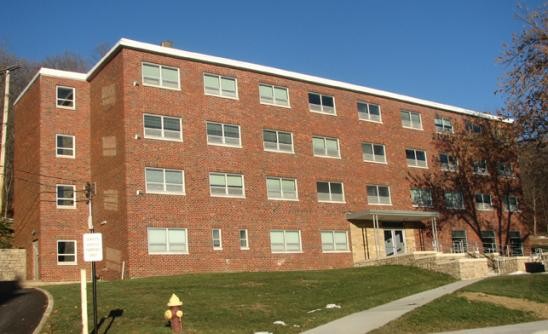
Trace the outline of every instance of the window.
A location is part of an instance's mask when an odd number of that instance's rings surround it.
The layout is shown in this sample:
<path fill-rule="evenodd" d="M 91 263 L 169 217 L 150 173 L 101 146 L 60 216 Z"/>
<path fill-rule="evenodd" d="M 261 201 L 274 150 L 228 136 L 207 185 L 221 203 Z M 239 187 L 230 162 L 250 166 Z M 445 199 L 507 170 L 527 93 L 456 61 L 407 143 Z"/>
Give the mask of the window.
<path fill-rule="evenodd" d="M 497 165 L 497 171 L 499 176 L 502 176 L 509 177 L 513 175 L 512 169 L 510 164 L 505 162 L 498 162 Z"/>
<path fill-rule="evenodd" d="M 316 93 L 308 93 L 309 101 L 309 107 L 310 111 L 335 115 L 336 113 L 334 97 L 320 94 Z"/>
<path fill-rule="evenodd" d="M 273 130 L 268 130 L 264 129 L 263 132 L 263 146 L 265 151 L 292 153 L 294 152 L 293 143 L 293 138 L 291 133 Z"/>
<path fill-rule="evenodd" d="M 388 186 L 378 185 L 367 185 L 367 196 L 368 204 L 373 205 L 391 205 L 390 191 Z"/>
<path fill-rule="evenodd" d="M 400 115 L 402 126 L 402 127 L 406 128 L 417 129 L 422 130 L 422 126 L 421 117 L 420 113 L 416 112 L 408 111 L 401 110 L 403 111 L 400 111 Z"/>
<path fill-rule="evenodd" d="M 435 128 L 437 133 L 453 133 L 453 126 L 451 120 L 451 119 L 438 116 L 435 119 Z"/>
<path fill-rule="evenodd" d="M 358 114 L 360 120 L 363 120 L 375 122 L 382 122 L 380 106 L 376 104 L 369 103 L 363 102 L 357 102 L 357 106 Z"/>
<path fill-rule="evenodd" d="M 267 177 L 266 184 L 267 182 L 267 189 L 268 199 L 287 200 L 297 200 L 298 197 L 297 192 L 297 186 L 296 179 L 283 178 L 271 177 Z"/>
<path fill-rule="evenodd" d="M 179 70 L 178 68 L 171 67 L 160 65 L 148 63 L 142 63 L 142 80 L 144 85 L 178 90 L 180 89 Z"/>
<path fill-rule="evenodd" d="M 273 85 L 260 84 L 259 87 L 260 102 L 263 104 L 266 104 L 278 106 L 289 107 L 289 100 L 288 89 L 284 87 L 272 86 Z"/>
<path fill-rule="evenodd" d="M 184 171 L 180 170 L 176 170 L 157 168 L 145 168 L 146 188 L 147 193 L 164 194 L 185 195 L 184 178 Z"/>
<path fill-rule="evenodd" d="M 319 202 L 345 202 L 344 195 L 343 183 L 332 182 L 317 182 L 317 196 Z"/>
<path fill-rule="evenodd" d="M 441 170 L 448 171 L 453 171 L 453 172 L 457 170 L 457 160 L 452 156 L 448 154 L 444 153 L 440 153 L 439 156 L 439 161 Z"/>
<path fill-rule="evenodd" d="M 509 231 L 509 243 L 511 254 L 509 255 L 514 256 L 523 256 L 523 245 L 521 237 L 519 231 Z"/>
<path fill-rule="evenodd" d="M 75 156 L 75 137 L 71 135 L 61 135 L 57 134 L 56 137 L 56 156 L 58 157 L 69 158 L 74 158 Z"/>
<path fill-rule="evenodd" d="M 313 150 L 314 156 L 327 157 L 336 158 L 340 158 L 339 146 L 339 142 L 337 138 L 319 137 L 313 137 Z"/>
<path fill-rule="evenodd" d="M 237 84 L 235 78 L 227 77 L 211 74 L 204 74 L 204 90 L 206 95 L 211 95 L 230 98 L 238 98 Z"/>
<path fill-rule="evenodd" d="M 464 230 L 453 230 L 452 233 L 452 248 L 454 253 L 463 253 L 467 251 L 467 242 L 466 231 Z"/>
<path fill-rule="evenodd" d="M 147 228 L 148 238 L 148 254 L 188 254 L 187 229 L 179 228 Z"/>
<path fill-rule="evenodd" d="M 213 249 L 216 250 L 222 250 L 222 242 L 221 229 L 212 229 L 212 237 Z"/>
<path fill-rule="evenodd" d="M 247 250 L 249 249 L 248 230 L 246 229 L 242 229 L 239 231 L 240 249 L 243 250 Z"/>
<path fill-rule="evenodd" d="M 432 199 L 432 194 L 431 190 L 427 189 L 411 189 L 411 197 L 413 206 L 420 207 L 432 207 L 433 204 Z"/>
<path fill-rule="evenodd" d="M 363 143 L 362 144 L 362 153 L 363 159 L 364 161 L 380 163 L 386 163 L 385 146 L 381 144 Z"/>
<path fill-rule="evenodd" d="M 476 195 L 475 193 L 475 198 L 476 206 L 477 210 L 492 210 L 493 208 L 492 206 L 491 195 L 482 193 L 477 193 Z"/>
<path fill-rule="evenodd" d="M 461 192 L 458 192 L 455 191 L 451 192 L 445 192 L 444 196 L 445 200 L 445 205 L 447 209 L 460 210 L 464 209 L 464 205 L 463 196 Z"/>
<path fill-rule="evenodd" d="M 181 118 L 164 116 L 160 116 L 148 114 L 144 114 L 144 138 L 160 139 L 169 140 L 182 141 Z"/>
<path fill-rule="evenodd" d="M 75 240 L 57 240 L 57 265 L 73 265 L 77 264 L 76 253 L 76 249 L 77 245 Z"/>
<path fill-rule="evenodd" d="M 244 186 L 244 182 L 243 175 L 236 174 L 218 173 L 209 173 L 210 192 L 211 196 L 218 197 L 245 197 Z"/>
<path fill-rule="evenodd" d="M 480 160 L 478 161 L 474 161 L 473 164 L 473 171 L 475 174 L 484 175 L 488 175 L 487 162 L 486 160 Z"/>
<path fill-rule="evenodd" d="M 486 230 L 488 231 L 482 231 L 480 232 L 481 240 L 483 245 L 483 249 L 484 253 L 493 253 L 497 251 L 495 232 L 491 230 Z"/>
<path fill-rule="evenodd" d="M 518 204 L 518 200 L 516 196 L 510 195 L 506 195 L 508 196 L 504 196 L 503 205 L 504 209 L 511 212 L 515 212 L 519 210 Z"/>
<path fill-rule="evenodd" d="M 483 132 L 483 128 L 482 125 L 476 123 L 471 121 L 465 121 L 465 129 L 469 132 L 478 134 Z"/>
<path fill-rule="evenodd" d="M 56 88 L 56 106 L 59 108 L 71 109 L 75 109 L 75 88 L 70 87 L 58 86 Z"/>
<path fill-rule="evenodd" d="M 274 230 L 270 232 L 270 236 L 271 248 L 272 253 L 296 253 L 302 251 L 301 246 L 301 238 L 299 229 L 295 231 L 287 230 Z"/>
<path fill-rule="evenodd" d="M 56 200 L 57 208 L 76 208 L 76 200 L 75 185 L 65 185 L 57 184 L 56 187 Z"/>
<path fill-rule="evenodd" d="M 425 151 L 416 149 L 406 149 L 406 153 L 407 165 L 410 167 L 414 167 L 427 168 L 427 164 L 426 155 Z"/>
<path fill-rule="evenodd" d="M 347 233 L 344 231 L 322 231 L 321 234 L 322 252 L 345 252 L 349 250 L 348 246 L 348 242 Z"/>
<path fill-rule="evenodd" d="M 216 145 L 237 147 L 241 147 L 240 131 L 240 127 L 237 125 L 222 124 L 220 123 L 207 122 L 206 126 L 207 132 L 207 141 L 209 145 Z"/>

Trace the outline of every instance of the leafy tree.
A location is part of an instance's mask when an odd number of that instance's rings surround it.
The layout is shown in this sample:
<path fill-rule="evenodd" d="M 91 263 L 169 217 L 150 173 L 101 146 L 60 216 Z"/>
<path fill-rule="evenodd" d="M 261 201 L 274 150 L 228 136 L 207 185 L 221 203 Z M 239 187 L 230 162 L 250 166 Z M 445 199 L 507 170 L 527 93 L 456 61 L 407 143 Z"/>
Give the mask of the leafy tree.
<path fill-rule="evenodd" d="M 455 124 L 452 133 L 434 133 L 433 141 L 440 155 L 427 173 L 410 172 L 408 177 L 413 188 L 425 191 L 428 205 L 441 214 L 439 222 L 440 226 L 449 225 L 457 220 L 464 221 L 481 240 L 482 231 L 495 230 L 499 252 L 503 253 L 509 243 L 509 233 L 513 228 L 516 221 L 514 217 L 518 214 L 517 205 L 521 202 L 520 177 L 517 167 L 517 144 L 514 138 L 515 127 L 508 123 L 484 119 L 478 119 L 465 125 Z M 493 213 L 496 218 L 493 222 Z"/>

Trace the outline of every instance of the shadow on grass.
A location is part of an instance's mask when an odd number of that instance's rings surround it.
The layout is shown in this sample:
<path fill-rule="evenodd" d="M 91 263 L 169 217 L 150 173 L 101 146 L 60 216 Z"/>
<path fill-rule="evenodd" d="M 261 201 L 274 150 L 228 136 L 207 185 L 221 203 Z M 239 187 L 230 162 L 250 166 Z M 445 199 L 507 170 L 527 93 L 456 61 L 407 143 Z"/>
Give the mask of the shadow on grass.
<path fill-rule="evenodd" d="M 107 316 L 102 317 L 98 324 L 97 325 L 97 333 L 100 333 L 101 328 L 109 318 L 110 320 L 108 324 L 103 332 L 103 334 L 108 334 L 110 330 L 113 323 L 114 323 L 115 319 L 122 316 L 125 310 L 121 309 L 112 309 Z M 90 333 L 94 333 L 93 329 Z"/>

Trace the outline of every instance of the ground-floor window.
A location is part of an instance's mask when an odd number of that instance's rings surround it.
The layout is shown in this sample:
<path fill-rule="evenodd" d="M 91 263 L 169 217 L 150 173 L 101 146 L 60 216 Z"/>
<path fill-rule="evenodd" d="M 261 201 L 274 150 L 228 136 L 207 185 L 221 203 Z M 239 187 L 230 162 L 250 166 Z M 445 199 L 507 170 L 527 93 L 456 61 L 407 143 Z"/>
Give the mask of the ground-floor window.
<path fill-rule="evenodd" d="M 77 264 L 76 255 L 76 240 L 57 240 L 57 264 L 62 265 L 72 265 Z"/>
<path fill-rule="evenodd" d="M 341 252 L 348 251 L 348 240 L 346 231 L 321 231 L 322 252 Z"/>
<path fill-rule="evenodd" d="M 452 249 L 454 253 L 463 253 L 467 251 L 467 242 L 466 231 L 464 230 L 453 230 L 452 233 Z"/>
<path fill-rule="evenodd" d="M 148 254 L 184 254 L 188 253 L 187 229 L 177 228 L 148 228 Z"/>
<path fill-rule="evenodd" d="M 301 244 L 301 236 L 299 230 L 274 230 L 270 232 L 270 236 L 271 248 L 272 253 L 296 253 L 302 251 Z"/>
<path fill-rule="evenodd" d="M 221 229 L 213 229 L 212 231 L 212 235 L 213 249 L 216 250 L 222 250 L 222 242 Z"/>
<path fill-rule="evenodd" d="M 241 229 L 239 232 L 240 245 L 240 249 L 244 250 L 248 250 L 249 248 L 248 230 L 246 229 Z"/>
<path fill-rule="evenodd" d="M 495 232 L 492 230 L 488 230 L 486 231 L 481 231 L 481 239 L 483 246 L 483 252 L 486 253 L 492 253 L 497 252 L 496 239 Z"/>
<path fill-rule="evenodd" d="M 509 234 L 509 239 L 510 255 L 513 256 L 522 256 L 523 254 L 523 246 L 521 237 L 519 231 L 510 231 Z"/>

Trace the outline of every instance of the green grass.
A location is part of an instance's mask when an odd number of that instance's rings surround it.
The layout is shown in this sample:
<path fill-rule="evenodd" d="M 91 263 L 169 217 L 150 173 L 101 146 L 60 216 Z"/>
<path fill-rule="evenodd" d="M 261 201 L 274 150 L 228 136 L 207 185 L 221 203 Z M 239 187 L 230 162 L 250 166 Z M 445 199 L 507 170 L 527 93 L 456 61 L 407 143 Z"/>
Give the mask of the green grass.
<path fill-rule="evenodd" d="M 415 293 L 455 281 L 446 275 L 403 266 L 383 266 L 323 271 L 252 273 L 197 274 L 172 277 L 162 277 L 98 283 L 99 317 L 105 316 L 113 309 L 123 309 L 123 315 L 114 321 L 108 333 L 168 333 L 163 316 L 167 301 L 173 292 L 183 300 L 185 333 L 252 333 L 259 330 L 280 333 L 297 333 L 354 312 L 362 310 Z M 80 331 L 80 312 L 79 285 L 45 286 L 55 299 L 54 309 L 43 333 L 76 333 Z M 324 309 L 327 303 L 342 305 L 341 309 Z M 277 319 L 286 322 L 286 327 L 272 325 Z M 101 334 L 108 324 L 108 319 L 101 328 Z M 313 313 L 307 312 L 315 309 L 322 309 Z M 91 317 L 91 304 L 88 308 Z"/>
<path fill-rule="evenodd" d="M 401 317 L 378 330 L 371 332 L 375 334 L 394 333 L 425 333 L 494 326 L 539 320 L 535 315 L 521 311 L 509 309 L 489 303 L 479 302 L 472 302 L 462 297 L 456 293 L 442 297 Z M 505 276 L 486 279 L 465 288 L 459 291 L 481 292 L 494 295 L 526 299 L 537 302 L 548 303 L 548 275 L 521 275 L 519 276 Z"/>

